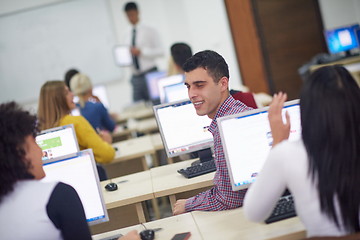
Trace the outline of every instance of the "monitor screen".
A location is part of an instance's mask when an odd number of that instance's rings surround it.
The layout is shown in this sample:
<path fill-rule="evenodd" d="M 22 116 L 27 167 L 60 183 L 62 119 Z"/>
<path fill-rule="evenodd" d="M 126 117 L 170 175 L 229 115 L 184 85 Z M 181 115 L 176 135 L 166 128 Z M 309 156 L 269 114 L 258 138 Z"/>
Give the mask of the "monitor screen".
<path fill-rule="evenodd" d="M 346 52 L 359 47 L 359 45 L 356 34 L 356 30 L 359 29 L 359 24 L 352 24 L 354 25 L 345 26 L 327 30 L 324 31 L 327 44 L 329 52 L 332 54 L 336 54 L 342 52 Z"/>
<path fill-rule="evenodd" d="M 154 72 L 150 72 L 146 74 L 145 75 L 146 82 L 149 94 L 150 99 L 153 101 L 158 101 L 159 103 L 159 96 L 158 83 L 159 79 L 160 79 L 166 76 L 166 72 L 162 71 L 156 71 Z"/>
<path fill-rule="evenodd" d="M 158 88 L 160 100 L 161 103 L 165 103 L 165 92 L 164 88 L 167 86 L 173 85 L 179 83 L 183 83 L 184 81 L 184 75 L 182 74 L 177 74 L 179 75 L 175 75 L 169 76 L 159 79 L 158 84 Z"/>
<path fill-rule="evenodd" d="M 45 178 L 41 180 L 46 182 L 55 181 L 60 181 L 72 186 L 77 192 L 80 198 L 84 208 L 87 221 L 90 225 L 108 221 L 108 216 L 101 190 L 98 174 L 93 154 L 91 148 L 77 153 L 76 155 L 70 158 L 61 159 L 57 160 L 53 160 L 47 163 L 44 163 L 43 167 L 46 174 Z"/>
<path fill-rule="evenodd" d="M 209 148 L 213 145 L 213 135 L 207 130 L 212 120 L 206 116 L 198 116 L 193 105 L 190 100 L 175 102 L 154 106 L 154 110 L 155 116 L 168 158 Z"/>
<path fill-rule="evenodd" d="M 266 159 L 271 148 L 273 139 L 272 138 L 268 117 L 268 107 L 257 109 L 241 113 L 223 117 L 218 119 L 219 130 L 227 163 L 227 167 L 229 172 L 233 191 L 235 191 L 248 188 L 251 183 L 254 182 L 258 173 L 261 169 Z M 291 126 L 289 141 L 299 140 L 301 136 L 300 106 L 298 100 L 294 100 L 292 101 L 286 102 L 283 111 L 283 118 L 285 122 L 285 110 L 289 112 L 290 116 Z"/>
<path fill-rule="evenodd" d="M 165 86 L 164 89 L 165 98 L 164 102 L 166 103 L 173 102 L 181 100 L 189 100 L 188 92 L 187 87 L 183 84 L 185 83 L 181 82 L 176 84 Z"/>
<path fill-rule="evenodd" d="M 43 161 L 47 161 L 53 159 L 60 159 L 65 156 L 69 156 L 74 154 L 79 151 L 79 148 L 73 124 L 69 124 L 71 125 L 66 125 L 58 127 L 45 130 L 39 133 L 36 137 L 36 141 L 38 145 L 39 145 L 43 152 Z"/>

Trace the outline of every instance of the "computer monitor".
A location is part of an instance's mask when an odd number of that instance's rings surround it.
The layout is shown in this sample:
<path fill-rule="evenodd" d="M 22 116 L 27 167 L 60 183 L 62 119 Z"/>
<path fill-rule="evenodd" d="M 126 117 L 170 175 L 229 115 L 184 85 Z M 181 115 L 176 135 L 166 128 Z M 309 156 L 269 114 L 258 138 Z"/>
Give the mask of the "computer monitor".
<path fill-rule="evenodd" d="M 84 207 L 86 218 L 89 225 L 92 225 L 108 221 L 109 220 L 107 211 L 105 206 L 96 166 L 92 150 L 88 149 L 76 153 L 73 157 L 49 161 L 43 165 L 46 177 L 40 181 L 46 182 L 55 181 L 60 181 L 72 186 L 78 194 Z"/>
<path fill-rule="evenodd" d="M 251 183 L 254 182 L 258 173 L 261 169 L 267 157 L 272 145 L 273 140 L 268 119 L 268 107 L 257 109 L 233 115 L 222 117 L 217 120 L 224 151 L 233 191 L 235 191 L 248 188 Z M 294 100 L 292 101 L 286 102 L 283 111 L 283 118 L 285 122 L 285 109 L 290 115 L 291 127 L 289 141 L 299 140 L 301 136 L 300 104 L 298 100 Z"/>
<path fill-rule="evenodd" d="M 169 76 L 159 79 L 158 84 L 158 88 L 160 100 L 161 103 L 165 103 L 165 92 L 164 88 L 167 86 L 173 85 L 179 83 L 183 83 L 184 81 L 184 75 L 182 74 L 177 74 L 179 75 L 175 75 Z"/>
<path fill-rule="evenodd" d="M 145 75 L 146 82 L 150 99 L 153 103 L 154 104 L 158 104 L 160 103 L 160 99 L 158 87 L 158 80 L 166 76 L 167 73 L 163 71 L 153 71 L 155 72 L 150 72 L 146 74 Z"/>
<path fill-rule="evenodd" d="M 213 146 L 213 135 L 207 130 L 212 120 L 206 116 L 198 116 L 193 105 L 190 100 L 180 101 L 153 106 L 155 116 L 166 152 L 166 153 L 169 158 L 210 148 Z"/>
<path fill-rule="evenodd" d="M 359 24 L 351 24 L 353 25 L 344 26 L 326 30 L 324 32 L 327 45 L 329 52 L 329 53 L 334 54 L 342 53 L 343 52 L 347 55 L 351 55 L 350 49 L 351 50 L 358 48 L 359 48 L 359 43 L 357 39 L 356 32 L 357 29 L 359 29 Z"/>
<path fill-rule="evenodd" d="M 36 137 L 36 141 L 38 145 L 39 145 L 43 152 L 43 161 L 47 161 L 55 159 L 61 159 L 67 156 L 71 156 L 79 151 L 79 147 L 74 129 L 73 123 L 69 125 L 66 125 L 45 130 L 39 133 Z"/>
<path fill-rule="evenodd" d="M 189 100 L 188 92 L 187 88 L 182 81 L 180 83 L 169 85 L 164 87 L 164 91 L 165 97 L 164 103 L 175 102 L 175 101 L 184 100 Z"/>

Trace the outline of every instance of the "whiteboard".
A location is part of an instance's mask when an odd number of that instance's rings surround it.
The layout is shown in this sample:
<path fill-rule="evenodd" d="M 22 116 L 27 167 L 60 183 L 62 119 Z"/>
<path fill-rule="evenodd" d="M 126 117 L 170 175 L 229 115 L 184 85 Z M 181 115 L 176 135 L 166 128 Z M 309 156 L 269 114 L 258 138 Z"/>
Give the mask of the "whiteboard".
<path fill-rule="evenodd" d="M 78 0 L 58 3 L 24 11 L 0 17 L 0 102 L 14 100 L 20 102 L 32 101 L 38 98 L 42 84 L 49 80 L 63 80 L 66 71 L 71 68 L 75 68 L 89 76 L 94 85 L 120 79 L 122 75 L 122 69 L 115 65 L 113 53 L 113 48 L 116 44 L 114 29 L 108 11 L 107 1 L 101 0 Z"/>

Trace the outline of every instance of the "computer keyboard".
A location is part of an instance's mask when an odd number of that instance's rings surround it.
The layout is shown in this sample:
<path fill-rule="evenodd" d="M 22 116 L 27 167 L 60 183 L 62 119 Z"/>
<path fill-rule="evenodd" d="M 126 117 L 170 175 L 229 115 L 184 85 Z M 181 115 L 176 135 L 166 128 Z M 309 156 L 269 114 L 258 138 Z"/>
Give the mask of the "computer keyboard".
<path fill-rule="evenodd" d="M 288 195 L 286 196 L 282 196 L 279 200 L 272 213 L 269 218 L 265 220 L 265 223 L 269 224 L 270 223 L 282 220 L 296 216 L 296 213 L 293 199 L 292 195 Z"/>
<path fill-rule="evenodd" d="M 214 160 L 210 160 L 210 161 L 203 162 L 198 164 L 198 165 L 191 166 L 183 169 L 179 169 L 178 172 L 187 178 L 191 178 L 194 177 L 208 173 L 216 171 L 216 168 Z"/>

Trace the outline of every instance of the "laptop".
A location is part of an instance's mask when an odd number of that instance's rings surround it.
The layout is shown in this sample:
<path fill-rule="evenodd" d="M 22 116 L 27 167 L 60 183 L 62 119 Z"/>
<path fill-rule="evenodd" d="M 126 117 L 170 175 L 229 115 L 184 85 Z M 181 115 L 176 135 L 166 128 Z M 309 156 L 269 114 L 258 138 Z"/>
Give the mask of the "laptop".
<path fill-rule="evenodd" d="M 41 180 L 45 182 L 56 181 L 60 181 L 72 186 L 77 192 L 83 205 L 87 221 L 89 225 L 98 224 L 109 220 L 103 197 L 93 153 L 91 149 L 88 149 L 75 153 L 72 157 L 52 159 L 43 164 L 43 168 L 47 176 Z"/>
<path fill-rule="evenodd" d="M 68 124 L 70 125 L 66 125 L 45 130 L 39 133 L 36 137 L 36 141 L 42 150 L 43 151 L 43 155 L 42 159 L 43 161 L 62 159 L 66 157 L 75 155 L 79 151 L 79 147 L 74 128 L 73 124 Z"/>
<path fill-rule="evenodd" d="M 229 173 L 233 192 L 235 191 L 248 188 L 252 182 L 254 182 L 264 163 L 272 146 L 273 140 L 268 119 L 268 107 L 257 109 L 228 116 L 221 117 L 217 120 L 226 160 Z M 299 100 L 285 102 L 283 110 L 283 120 L 285 123 L 285 111 L 289 111 L 291 126 L 289 141 L 295 141 L 301 139 L 301 130 L 300 109 Z"/>

